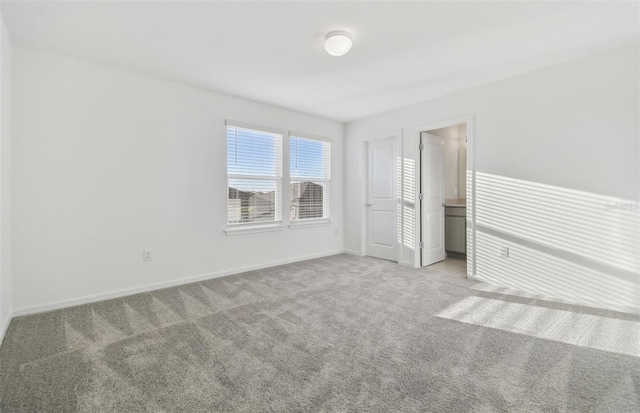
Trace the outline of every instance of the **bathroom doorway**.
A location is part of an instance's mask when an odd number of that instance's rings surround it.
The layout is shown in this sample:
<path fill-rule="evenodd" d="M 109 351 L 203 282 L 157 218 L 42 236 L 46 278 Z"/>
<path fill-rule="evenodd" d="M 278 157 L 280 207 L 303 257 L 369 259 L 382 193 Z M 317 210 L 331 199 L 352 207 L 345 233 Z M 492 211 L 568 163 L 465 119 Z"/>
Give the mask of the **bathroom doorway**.
<path fill-rule="evenodd" d="M 446 260 L 460 266 L 467 266 L 467 276 L 473 275 L 473 261 L 467 262 L 468 258 L 472 257 L 473 239 L 472 225 L 473 221 L 473 212 L 472 203 L 468 193 L 472 191 L 472 182 L 467 182 L 472 175 L 467 155 L 469 143 L 469 120 L 460 119 L 456 121 L 444 122 L 419 129 L 419 155 L 420 175 L 419 184 L 420 218 L 418 224 L 420 243 L 420 266 L 428 266 Z"/>

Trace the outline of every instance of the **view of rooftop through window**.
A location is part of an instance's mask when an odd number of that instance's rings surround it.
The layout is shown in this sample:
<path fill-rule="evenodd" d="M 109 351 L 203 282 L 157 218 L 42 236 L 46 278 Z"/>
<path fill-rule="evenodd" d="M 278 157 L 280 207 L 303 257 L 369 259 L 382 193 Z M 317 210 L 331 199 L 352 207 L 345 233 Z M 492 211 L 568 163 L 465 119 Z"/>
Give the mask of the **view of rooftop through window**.
<path fill-rule="evenodd" d="M 283 162 L 282 155 L 283 138 L 281 134 L 248 129 L 228 125 L 227 130 L 228 219 L 229 224 L 277 221 L 281 219 L 282 179 Z M 330 175 L 330 142 L 296 137 L 290 137 L 290 220 L 327 217 L 328 210 L 326 206 Z"/>
<path fill-rule="evenodd" d="M 328 217 L 328 203 L 330 172 L 330 143 L 325 141 L 304 138 L 292 136 L 290 140 L 290 172 L 291 182 L 290 217 L 291 221 Z"/>

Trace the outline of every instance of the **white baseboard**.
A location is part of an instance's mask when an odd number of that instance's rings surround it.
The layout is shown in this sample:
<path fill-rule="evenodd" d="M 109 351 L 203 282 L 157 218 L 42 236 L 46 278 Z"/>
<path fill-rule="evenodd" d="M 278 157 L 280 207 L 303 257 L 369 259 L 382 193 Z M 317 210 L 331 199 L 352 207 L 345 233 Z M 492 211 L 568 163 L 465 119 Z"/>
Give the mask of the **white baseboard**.
<path fill-rule="evenodd" d="M 214 273 L 183 278 L 176 280 L 120 290 L 107 293 L 91 295 L 82 297 L 64 300 L 33 306 L 14 309 L 12 315 L 14 317 L 43 312 L 90 303 L 142 293 L 165 288 L 187 284 L 210 279 L 218 278 L 241 273 L 265 268 L 318 258 L 330 256 L 343 253 L 343 250 L 336 250 L 289 259 L 269 262 L 262 264 L 226 270 Z"/>
<path fill-rule="evenodd" d="M 14 314 L 11 311 L 6 321 L 0 327 L 0 345 L 1 345 L 3 341 L 8 328 Z"/>
<path fill-rule="evenodd" d="M 358 256 L 363 256 L 359 251 L 351 250 L 345 250 L 343 251 L 346 255 L 347 254 Z"/>
<path fill-rule="evenodd" d="M 502 288 L 507 288 L 513 291 L 514 295 L 525 294 L 524 297 L 529 297 L 529 294 L 535 295 L 539 299 L 567 303 L 573 305 L 578 305 L 607 310 L 611 310 L 636 315 L 640 314 L 639 307 L 617 303 L 607 303 L 595 300 L 582 296 L 577 295 L 571 296 L 557 295 L 552 295 L 547 291 L 531 289 L 524 290 L 516 284 L 510 284 L 497 282 L 489 278 L 477 274 L 470 279 Z"/>

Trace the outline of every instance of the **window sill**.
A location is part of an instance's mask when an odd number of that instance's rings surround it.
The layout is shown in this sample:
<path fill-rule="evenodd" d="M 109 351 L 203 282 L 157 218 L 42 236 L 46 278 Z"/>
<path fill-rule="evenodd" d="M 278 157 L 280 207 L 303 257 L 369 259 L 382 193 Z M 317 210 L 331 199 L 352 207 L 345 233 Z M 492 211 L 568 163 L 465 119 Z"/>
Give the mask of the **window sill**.
<path fill-rule="evenodd" d="M 298 229 L 331 225 L 332 223 L 331 219 L 316 219 L 312 220 L 307 220 L 299 222 L 293 222 L 289 224 L 289 229 Z"/>
<path fill-rule="evenodd" d="M 252 226 L 232 227 L 228 228 L 224 231 L 227 236 L 231 236 L 248 234 L 265 232 L 280 231 L 284 229 L 284 227 L 280 222 L 279 224 L 261 225 Z"/>

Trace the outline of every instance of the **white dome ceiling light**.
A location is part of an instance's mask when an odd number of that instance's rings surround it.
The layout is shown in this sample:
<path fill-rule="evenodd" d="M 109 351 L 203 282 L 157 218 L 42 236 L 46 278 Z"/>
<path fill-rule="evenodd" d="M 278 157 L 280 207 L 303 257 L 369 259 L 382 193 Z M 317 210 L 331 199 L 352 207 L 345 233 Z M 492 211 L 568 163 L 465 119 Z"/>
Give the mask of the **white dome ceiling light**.
<path fill-rule="evenodd" d="M 340 31 L 332 31 L 326 35 L 324 47 L 327 52 L 328 53 L 333 56 L 342 56 L 346 54 L 350 50 L 352 46 L 352 42 L 351 37 L 348 32 Z"/>

